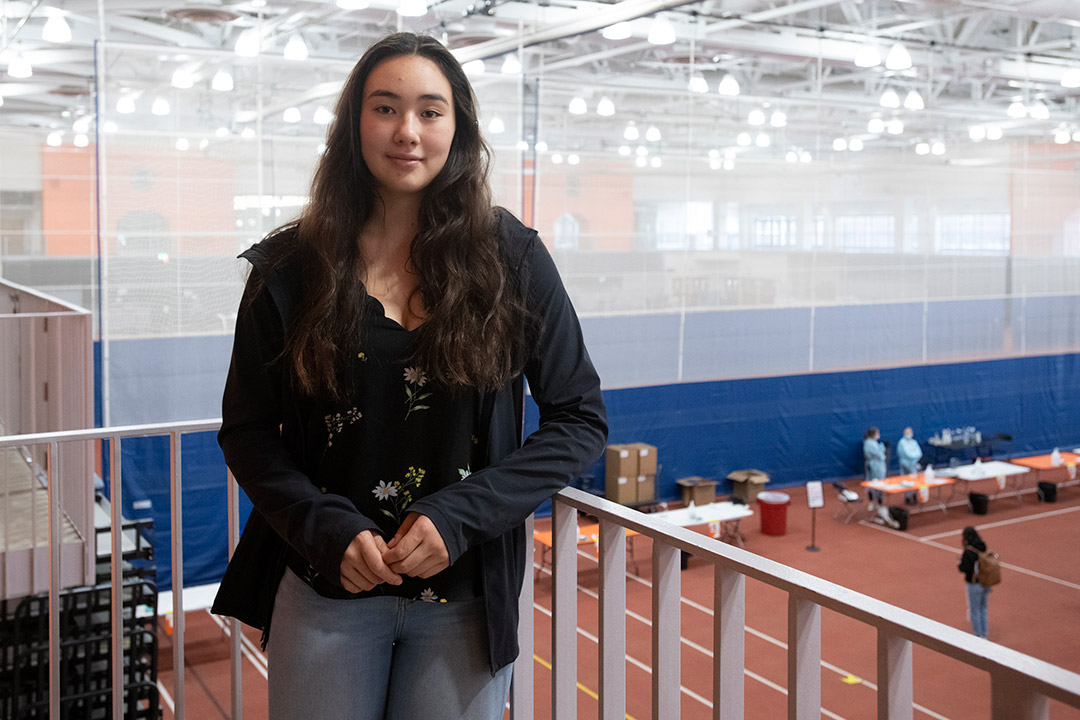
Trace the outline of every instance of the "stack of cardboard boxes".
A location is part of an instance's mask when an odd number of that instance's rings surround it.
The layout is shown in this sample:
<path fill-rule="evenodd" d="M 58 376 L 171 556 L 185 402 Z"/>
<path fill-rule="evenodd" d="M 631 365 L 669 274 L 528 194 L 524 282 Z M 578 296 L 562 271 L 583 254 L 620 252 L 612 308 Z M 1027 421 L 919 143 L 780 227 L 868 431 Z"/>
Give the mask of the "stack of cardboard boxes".
<path fill-rule="evenodd" d="M 608 499 L 621 504 L 630 505 L 651 502 L 655 497 L 655 478 L 657 471 L 657 447 L 645 443 L 609 444 L 606 450 L 605 494 Z"/>

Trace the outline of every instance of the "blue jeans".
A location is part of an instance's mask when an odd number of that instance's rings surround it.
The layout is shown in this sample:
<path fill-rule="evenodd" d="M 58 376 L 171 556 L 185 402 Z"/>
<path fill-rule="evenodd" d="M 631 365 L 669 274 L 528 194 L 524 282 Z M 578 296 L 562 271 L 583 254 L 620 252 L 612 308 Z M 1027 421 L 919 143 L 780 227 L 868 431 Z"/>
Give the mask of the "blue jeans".
<path fill-rule="evenodd" d="M 988 634 L 988 614 L 987 601 L 990 588 L 977 583 L 967 583 L 967 593 L 968 611 L 973 633 L 978 636 L 985 638 Z"/>
<path fill-rule="evenodd" d="M 287 569 L 277 592 L 268 652 L 269 720 L 411 720 L 418 718 L 497 720 L 502 717 L 512 674 L 512 664 L 491 675 L 483 599 L 455 602 L 427 602 L 394 597 L 336 600 L 322 597 Z"/>

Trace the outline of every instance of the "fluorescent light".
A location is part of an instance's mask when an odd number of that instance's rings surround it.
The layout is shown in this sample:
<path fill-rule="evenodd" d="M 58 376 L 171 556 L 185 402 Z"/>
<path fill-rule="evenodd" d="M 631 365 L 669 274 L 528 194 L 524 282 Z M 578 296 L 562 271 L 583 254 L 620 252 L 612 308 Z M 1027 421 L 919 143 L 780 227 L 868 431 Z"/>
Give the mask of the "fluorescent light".
<path fill-rule="evenodd" d="M 83 133 L 79 133 L 74 136 L 73 143 L 76 147 L 83 148 L 88 146 L 88 136 Z"/>
<path fill-rule="evenodd" d="M 194 78 L 190 70 L 183 68 L 176 69 L 172 75 L 171 82 L 172 87 L 180 89 L 189 89 L 193 87 L 194 83 Z"/>
<path fill-rule="evenodd" d="M 315 111 L 313 117 L 313 123 L 320 125 L 328 125 L 333 119 L 333 114 L 324 106 L 319 106 Z"/>
<path fill-rule="evenodd" d="M 1053 139 L 1056 144 L 1066 144 L 1070 142 L 1071 138 L 1070 132 L 1065 128 L 1057 128 L 1054 132 Z"/>
<path fill-rule="evenodd" d="M 832 147 L 834 151 L 838 152 L 842 152 L 847 150 L 848 146 L 847 142 L 843 137 L 838 137 L 833 140 Z"/>
<path fill-rule="evenodd" d="M 632 154 L 631 148 L 627 145 L 621 145 L 618 149 L 618 153 L 620 156 L 627 157 Z"/>
<path fill-rule="evenodd" d="M 49 133 L 46 140 L 47 145 L 51 147 L 59 147 L 62 143 L 62 133 L 58 131 L 54 131 Z"/>
<path fill-rule="evenodd" d="M 1076 88 L 1080 87 L 1080 67 L 1069 67 L 1063 74 L 1059 84 L 1066 88 Z"/>
<path fill-rule="evenodd" d="M 552 154 L 550 159 L 553 164 L 561 164 L 563 161 L 563 156 L 559 153 Z"/>
<path fill-rule="evenodd" d="M 301 115 L 300 110 L 296 107 L 288 107 L 283 113 L 282 118 L 284 122 L 291 123 L 298 123 L 301 119 Z"/>
<path fill-rule="evenodd" d="M 16 53 L 9 61 L 7 69 L 7 75 L 14 79 L 26 79 L 31 77 L 33 73 L 32 65 L 23 57 L 21 53 Z"/>
<path fill-rule="evenodd" d="M 891 47 L 885 61 L 886 68 L 890 70 L 905 70 L 912 67 L 912 59 L 906 47 L 901 42 L 896 42 Z"/>
<path fill-rule="evenodd" d="M 573 97 L 568 106 L 568 113 L 576 115 L 582 115 L 588 112 L 586 101 L 580 96 Z"/>
<path fill-rule="evenodd" d="M 615 107 L 613 101 L 609 98 L 605 96 L 598 102 L 596 113 L 601 116 L 608 117 L 615 115 Z"/>
<path fill-rule="evenodd" d="M 703 75 L 699 74 L 693 74 L 688 81 L 688 89 L 693 92 L 701 94 L 706 93 L 709 91 L 708 84 Z"/>
<path fill-rule="evenodd" d="M 522 71 L 522 65 L 516 53 L 510 53 L 505 58 L 501 67 L 501 73 L 511 75 L 520 74 Z"/>
<path fill-rule="evenodd" d="M 741 91 L 740 85 L 734 76 L 729 73 L 724 75 L 718 87 L 718 93 L 723 96 L 738 96 Z"/>
<path fill-rule="evenodd" d="M 1027 117 L 1028 111 L 1024 104 L 1019 101 L 1013 101 L 1008 107 L 1006 113 L 1009 118 L 1020 119 Z"/>
<path fill-rule="evenodd" d="M 116 105 L 116 112 L 122 114 L 129 114 L 135 112 L 136 107 L 135 106 L 134 98 L 129 95 L 125 95 L 118 98 Z"/>
<path fill-rule="evenodd" d="M 907 93 L 903 104 L 906 109 L 911 110 L 921 110 L 925 108 L 925 103 L 920 93 L 916 90 L 912 90 Z"/>
<path fill-rule="evenodd" d="M 369 4 L 368 0 L 336 0 L 336 6 L 341 9 L 348 10 L 356 10 L 368 8 Z"/>
<path fill-rule="evenodd" d="M 71 41 L 72 37 L 71 30 L 65 18 L 60 13 L 54 13 L 49 17 L 44 26 L 42 32 L 42 39 L 48 42 L 57 43 L 67 43 Z"/>
<path fill-rule="evenodd" d="M 534 148 L 536 152 L 542 153 L 548 151 L 548 145 L 544 140 L 540 140 L 535 143 Z"/>
<path fill-rule="evenodd" d="M 930 147 L 928 143 L 924 142 L 920 142 L 916 144 L 915 149 L 916 154 L 921 155 L 928 155 L 930 152 Z"/>
<path fill-rule="evenodd" d="M 756 136 L 755 141 L 755 145 L 762 148 L 770 146 L 771 142 L 771 138 L 767 133 L 761 132 Z"/>
<path fill-rule="evenodd" d="M 931 153 L 939 156 L 945 154 L 946 148 L 944 142 L 940 141 L 935 141 L 931 146 Z"/>
<path fill-rule="evenodd" d="M 576 165 L 580 163 L 580 158 L 576 153 L 572 153 L 567 156 L 567 163 L 571 165 Z"/>
<path fill-rule="evenodd" d="M 190 149 L 190 143 L 187 138 L 181 137 L 176 140 L 175 147 L 177 151 L 185 152 Z"/>
<path fill-rule="evenodd" d="M 797 163 L 799 158 L 798 153 L 794 150 L 789 150 L 785 155 L 785 160 L 789 163 Z"/>
<path fill-rule="evenodd" d="M 238 35 L 234 50 L 237 55 L 244 57 L 254 57 L 258 55 L 261 49 L 261 39 L 257 31 L 253 27 L 243 31 Z"/>
<path fill-rule="evenodd" d="M 900 107 L 900 99 L 896 91 L 888 87 L 880 96 L 879 103 L 882 107 L 894 109 Z"/>
<path fill-rule="evenodd" d="M 1032 104 L 1029 108 L 1029 118 L 1040 120 L 1046 120 L 1050 118 L 1050 109 L 1044 101 L 1040 100 Z"/>
<path fill-rule="evenodd" d="M 519 140 L 515 146 L 518 151 L 527 151 L 529 147 L 527 142 L 524 140 Z"/>
<path fill-rule="evenodd" d="M 606 27 L 601 31 L 601 35 L 608 40 L 621 40 L 629 38 L 632 33 L 631 23 L 623 21 Z"/>
<path fill-rule="evenodd" d="M 230 133 L 229 134 L 229 129 L 223 126 L 219 126 L 215 131 L 215 136 L 218 138 L 223 138 L 227 137 Z"/>
<path fill-rule="evenodd" d="M 855 55 L 854 62 L 857 67 L 864 68 L 874 67 L 881 64 L 881 57 L 876 45 L 872 43 L 867 43 L 860 46 Z"/>
<path fill-rule="evenodd" d="M 251 139 L 255 137 L 256 133 L 254 129 L 250 127 L 245 127 L 240 134 L 242 138 L 247 139 Z"/>
<path fill-rule="evenodd" d="M 647 166 L 648 162 L 647 158 L 639 156 L 635 160 L 635 166 L 639 168 L 643 168 Z"/>
<path fill-rule="evenodd" d="M 651 24 L 647 39 L 650 44 L 660 45 L 673 44 L 677 38 L 675 30 L 672 24 L 667 18 L 662 15 L 657 15 L 653 20 Z"/>
<path fill-rule="evenodd" d="M 898 118 L 893 118 L 887 123 L 886 127 L 889 134 L 896 135 L 902 134 L 904 130 L 904 125 L 902 120 Z"/>
<path fill-rule="evenodd" d="M 853 152 L 861 152 L 864 148 L 864 144 L 861 139 L 856 137 L 857 138 L 851 138 L 848 142 L 848 149 Z"/>
<path fill-rule="evenodd" d="M 234 83 L 232 75 L 226 70 L 218 70 L 215 74 L 212 80 L 211 86 L 213 90 L 221 92 L 228 92 L 234 90 Z"/>
<path fill-rule="evenodd" d="M 652 168 L 660 168 L 662 165 L 662 160 L 660 156 L 654 156 L 649 159 L 649 163 Z"/>
<path fill-rule="evenodd" d="M 500 134 L 505 132 L 505 123 L 498 117 L 493 117 L 489 124 L 488 131 L 492 134 Z"/>
<path fill-rule="evenodd" d="M 476 60 L 469 61 L 462 65 L 462 68 L 465 73 L 472 76 L 481 75 L 486 72 L 486 67 L 482 59 L 474 59 Z"/>
<path fill-rule="evenodd" d="M 885 130 L 885 124 L 882 118 L 874 117 L 867 122 L 867 132 L 873 134 L 882 134 Z"/>
<path fill-rule="evenodd" d="M 739 133 L 736 139 L 737 144 L 744 147 L 748 146 L 752 144 L 752 139 L 749 133 L 743 132 Z"/>
<path fill-rule="evenodd" d="M 291 60 L 303 60 L 307 59 L 309 55 L 309 51 L 308 47 L 303 39 L 299 34 L 295 34 L 290 38 L 285 47 L 283 53 L 284 58 Z"/>
<path fill-rule="evenodd" d="M 625 140 L 631 141 L 638 140 L 640 136 L 639 130 L 633 123 L 629 123 L 624 130 L 623 136 Z"/>
<path fill-rule="evenodd" d="M 786 114 L 779 110 L 773 112 L 770 118 L 770 125 L 775 128 L 785 127 L 787 123 Z"/>
<path fill-rule="evenodd" d="M 722 165 L 722 168 L 727 171 L 733 170 L 735 166 L 734 158 L 725 158 Z"/>
<path fill-rule="evenodd" d="M 986 126 L 986 138 L 989 140 L 1000 140 L 1003 136 L 1003 130 L 1001 126 L 994 124 Z"/>
<path fill-rule="evenodd" d="M 987 138 L 987 127 L 980 125 L 974 125 L 969 128 L 969 138 L 973 141 L 978 142 Z"/>
<path fill-rule="evenodd" d="M 159 116 L 163 116 L 168 115 L 171 111 L 170 105 L 166 99 L 158 96 L 153 102 L 151 110 L 152 114 Z"/>
<path fill-rule="evenodd" d="M 397 9 L 397 14 L 406 17 L 421 17 L 427 14 L 428 8 L 426 0 L 400 0 Z"/>
<path fill-rule="evenodd" d="M 110 120 L 105 122 L 103 128 L 104 132 L 109 133 L 114 133 L 118 131 L 118 126 L 116 122 Z"/>
<path fill-rule="evenodd" d="M 748 113 L 747 120 L 748 124 L 752 126 L 760 126 L 765 124 L 765 117 L 764 112 L 760 109 L 753 109 Z"/>
<path fill-rule="evenodd" d="M 652 142 L 659 142 L 662 137 L 660 130 L 655 125 L 651 125 L 647 130 L 645 134 L 645 140 Z"/>
<path fill-rule="evenodd" d="M 641 157 L 648 156 L 649 152 L 647 147 L 643 145 L 639 145 L 636 149 L 636 154 Z"/>

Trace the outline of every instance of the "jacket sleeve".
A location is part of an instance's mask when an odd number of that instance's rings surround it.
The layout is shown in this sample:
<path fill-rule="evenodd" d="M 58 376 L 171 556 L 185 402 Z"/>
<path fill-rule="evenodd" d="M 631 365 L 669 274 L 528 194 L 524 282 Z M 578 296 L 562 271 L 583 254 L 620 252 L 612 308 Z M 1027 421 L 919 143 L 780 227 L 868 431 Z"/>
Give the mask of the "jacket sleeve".
<path fill-rule="evenodd" d="M 428 516 L 439 530 L 453 562 L 469 548 L 499 536 L 522 523 L 542 502 L 565 486 L 600 455 L 607 437 L 607 421 L 598 377 L 584 345 L 580 324 L 551 257 L 535 233 L 530 233 L 522 271 L 527 306 L 535 321 L 535 331 L 526 337 L 528 356 L 524 373 L 540 412 L 539 427 L 522 446 L 495 464 L 475 472 L 462 481 L 415 502 L 409 509 Z"/>
<path fill-rule="evenodd" d="M 305 473 L 294 449 L 301 443 L 285 443 L 282 430 L 289 425 L 286 416 L 289 382 L 283 371 L 281 357 L 284 341 L 283 323 L 272 293 L 253 271 L 246 288 L 237 321 L 231 362 L 223 397 L 222 424 L 218 439 L 227 463 L 238 483 L 270 526 L 326 579 L 340 584 L 340 562 L 346 548 L 356 534 L 366 529 L 375 530 L 376 524 L 359 513 L 349 500 L 339 495 L 321 492 Z"/>
<path fill-rule="evenodd" d="M 974 575 L 976 567 L 977 558 L 977 554 L 966 547 L 960 559 L 958 568 L 960 572 L 964 574 L 967 582 L 970 583 L 974 582 Z"/>

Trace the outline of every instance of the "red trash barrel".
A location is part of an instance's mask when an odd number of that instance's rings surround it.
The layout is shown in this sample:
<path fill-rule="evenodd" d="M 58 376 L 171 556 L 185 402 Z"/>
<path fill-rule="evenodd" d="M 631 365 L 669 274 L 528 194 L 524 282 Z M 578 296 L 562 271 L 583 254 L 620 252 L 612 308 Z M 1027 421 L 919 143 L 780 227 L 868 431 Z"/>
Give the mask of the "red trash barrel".
<path fill-rule="evenodd" d="M 761 532 L 766 535 L 783 536 L 786 532 L 786 511 L 790 501 L 790 496 L 785 493 L 770 491 L 759 492 L 756 499 L 759 504 L 761 523 Z"/>

